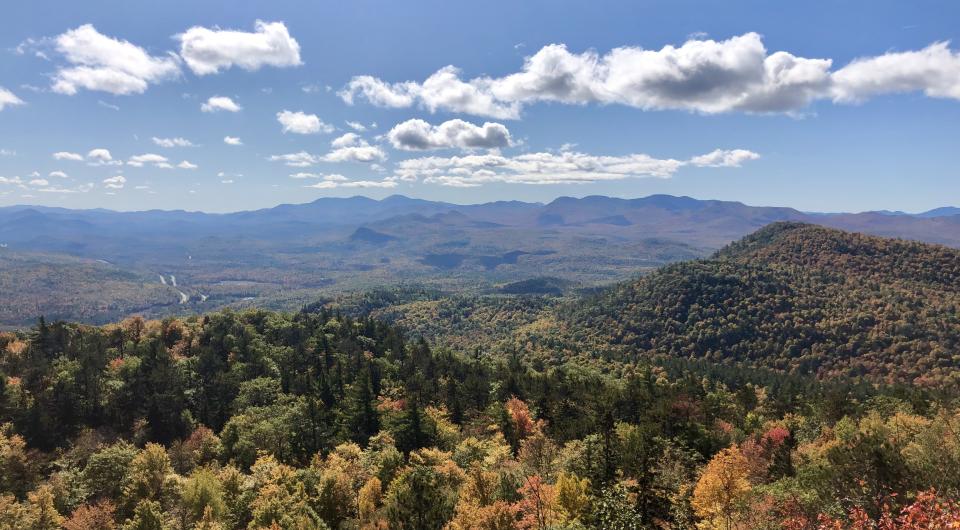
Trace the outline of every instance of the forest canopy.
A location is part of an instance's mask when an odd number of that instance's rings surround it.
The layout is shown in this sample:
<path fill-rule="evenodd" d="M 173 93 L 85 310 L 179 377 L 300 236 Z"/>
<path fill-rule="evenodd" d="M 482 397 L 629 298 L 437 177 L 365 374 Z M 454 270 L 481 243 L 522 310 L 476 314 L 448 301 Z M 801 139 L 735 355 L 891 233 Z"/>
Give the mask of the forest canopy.
<path fill-rule="evenodd" d="M 432 293 L 376 294 L 354 300 L 361 316 L 342 311 L 346 304 L 317 304 L 295 313 L 249 310 L 151 321 L 136 316 L 104 327 L 40 319 L 34 328 L 0 335 L 0 529 L 128 530 L 351 529 L 808 528 L 951 528 L 960 523 L 960 419 L 949 352 L 954 352 L 957 257 L 954 250 L 791 224 L 772 226 L 706 260 L 679 264 L 581 300 L 505 297 L 437 301 Z M 451 340 L 440 340 L 449 321 Z"/>

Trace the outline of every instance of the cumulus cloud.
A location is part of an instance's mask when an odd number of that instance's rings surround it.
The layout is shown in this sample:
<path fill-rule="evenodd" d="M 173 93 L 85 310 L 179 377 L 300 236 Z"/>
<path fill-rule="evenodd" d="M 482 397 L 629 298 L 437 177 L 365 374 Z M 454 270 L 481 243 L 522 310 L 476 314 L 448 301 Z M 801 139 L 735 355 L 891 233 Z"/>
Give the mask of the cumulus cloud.
<path fill-rule="evenodd" d="M 432 112 L 440 110 L 505 119 L 516 119 L 520 115 L 520 103 L 499 100 L 491 93 L 489 79 L 476 79 L 468 82 L 460 79 L 460 70 L 452 66 L 447 66 L 433 74 L 422 83 L 410 82 L 388 83 L 370 76 L 362 76 L 354 77 L 343 90 L 337 93 L 348 104 L 353 104 L 356 96 L 360 95 L 374 105 L 382 107 L 395 108 L 409 107 L 418 102 L 423 107 Z"/>
<path fill-rule="evenodd" d="M 717 149 L 709 153 L 691 158 L 690 163 L 696 166 L 705 167 L 740 167 L 744 162 L 760 158 L 760 155 L 749 150 L 739 149 L 727 150 Z"/>
<path fill-rule="evenodd" d="M 386 160 L 386 154 L 380 147 L 371 145 L 364 139 L 355 133 L 346 133 L 331 142 L 332 151 L 320 158 L 321 161 L 330 162 L 352 162 L 369 163 Z"/>
<path fill-rule="evenodd" d="M 188 161 L 184 160 L 179 163 L 176 167 L 180 169 L 184 169 L 191 170 L 196 169 L 199 167 L 198 166 Z"/>
<path fill-rule="evenodd" d="M 455 187 L 475 187 L 490 183 L 541 184 L 583 184 L 595 182 L 621 180 L 631 178 L 670 178 L 682 167 L 689 164 L 723 166 L 734 165 L 758 157 L 755 153 L 743 150 L 717 151 L 688 160 L 660 159 L 644 154 L 631 154 L 620 156 L 603 156 L 570 151 L 526 153 L 514 156 L 505 156 L 494 153 L 447 157 L 426 157 L 403 160 L 397 164 L 390 180 L 407 181 L 417 181 Z"/>
<path fill-rule="evenodd" d="M 355 131 L 360 132 L 365 132 L 368 128 L 360 122 L 352 121 L 346 121 L 347 126 Z"/>
<path fill-rule="evenodd" d="M 331 146 L 335 148 L 340 148 L 348 146 L 357 145 L 361 145 L 363 142 L 363 140 L 358 134 L 350 132 L 352 133 L 346 133 L 335 139 L 331 142 Z"/>
<path fill-rule="evenodd" d="M 57 170 L 55 171 L 51 171 L 48 175 L 49 177 L 54 178 L 61 178 L 65 179 L 70 177 L 69 176 L 68 174 L 62 171 Z"/>
<path fill-rule="evenodd" d="M 201 111 L 209 113 L 222 111 L 233 112 L 238 112 L 243 109 L 230 98 L 223 96 L 211 96 L 206 102 L 202 104 Z"/>
<path fill-rule="evenodd" d="M 107 178 L 102 181 L 105 188 L 110 189 L 122 189 L 127 181 L 125 177 L 121 175 L 116 176 Z"/>
<path fill-rule="evenodd" d="M 949 49 L 948 43 L 939 42 L 918 51 L 892 52 L 875 57 L 857 59 L 833 74 L 833 96 L 836 101 L 845 102 L 860 102 L 879 94 L 910 92 L 921 92 L 930 97 L 960 99 L 960 52 L 954 52 Z"/>
<path fill-rule="evenodd" d="M 157 56 L 150 55 L 146 50 L 127 41 L 113 38 L 99 33 L 93 25 L 87 24 L 66 32 L 54 38 L 54 48 L 70 64 L 61 68 L 54 74 L 52 88 L 55 92 L 72 95 L 82 89 L 108 92 L 117 95 L 139 94 L 145 92 L 150 85 L 178 77 L 180 73 L 179 59 L 173 54 Z"/>
<path fill-rule="evenodd" d="M 1 86 L 0 87 L 0 112 L 7 106 L 12 106 L 23 105 L 24 103 L 20 98 L 10 91 Z"/>
<path fill-rule="evenodd" d="M 77 153 L 62 151 L 56 152 L 52 155 L 55 160 L 83 161 L 84 159 L 83 155 Z"/>
<path fill-rule="evenodd" d="M 229 145 L 238 146 L 243 145 L 242 141 L 239 137 L 225 136 L 223 142 L 224 140 L 224 143 Z"/>
<path fill-rule="evenodd" d="M 35 179 L 30 180 L 28 184 L 32 186 L 39 187 L 49 186 L 49 181 L 45 179 L 39 178 Z"/>
<path fill-rule="evenodd" d="M 248 71 L 255 71 L 264 66 L 284 67 L 301 66 L 300 47 L 283 22 L 266 22 L 257 20 L 253 32 L 195 26 L 174 37 L 180 42 L 180 55 L 191 70 L 198 75 L 214 74 L 235 66 Z"/>
<path fill-rule="evenodd" d="M 159 168 L 170 169 L 173 167 L 169 162 L 169 160 L 164 156 L 152 153 L 145 153 L 147 154 L 136 155 L 129 158 L 127 165 L 135 167 L 142 167 L 145 165 L 152 165 Z"/>
<path fill-rule="evenodd" d="M 192 147 L 195 145 L 191 141 L 181 137 L 169 138 L 164 138 L 152 137 L 153 143 L 160 147 L 168 148 L 179 147 Z"/>
<path fill-rule="evenodd" d="M 489 149 L 506 147 L 512 144 L 509 131 L 503 124 L 487 122 L 480 126 L 458 119 L 450 120 L 436 126 L 419 119 L 411 119 L 396 125 L 386 136 L 394 148 L 405 150 L 427 150 L 449 148 L 472 149 Z"/>
<path fill-rule="evenodd" d="M 306 114 L 300 111 L 293 112 L 293 111 L 284 110 L 276 114 L 277 120 L 282 126 L 284 134 L 288 132 L 299 134 L 315 134 L 321 132 L 328 133 L 333 132 L 334 128 L 330 125 L 323 122 L 315 115 L 311 114 Z"/>
<path fill-rule="evenodd" d="M 548 44 L 526 59 L 520 71 L 500 77 L 479 77 L 465 80 L 454 66 L 443 67 L 422 82 L 408 81 L 392 83 L 370 76 L 355 76 L 338 94 L 349 105 L 361 98 L 381 107 L 409 107 L 417 105 L 432 112 L 439 110 L 508 119 L 519 117 L 523 106 L 538 102 L 617 104 L 648 110 L 684 110 L 709 114 L 739 111 L 753 113 L 797 113 L 818 99 L 831 99 L 836 102 L 858 102 L 875 95 L 919 91 L 931 97 L 960 99 L 960 53 L 951 51 L 947 43 L 936 43 L 919 51 L 897 52 L 858 59 L 836 71 L 831 58 L 803 58 L 784 51 L 769 52 L 758 33 L 747 33 L 721 41 L 697 36 L 678 46 L 668 45 L 656 51 L 633 47 L 618 47 L 602 55 L 592 51 L 573 53 L 564 44 Z"/>
<path fill-rule="evenodd" d="M 121 161 L 114 160 L 109 150 L 102 148 L 96 148 L 89 151 L 86 156 L 86 159 L 90 165 L 98 166 L 109 165 L 122 165 Z"/>

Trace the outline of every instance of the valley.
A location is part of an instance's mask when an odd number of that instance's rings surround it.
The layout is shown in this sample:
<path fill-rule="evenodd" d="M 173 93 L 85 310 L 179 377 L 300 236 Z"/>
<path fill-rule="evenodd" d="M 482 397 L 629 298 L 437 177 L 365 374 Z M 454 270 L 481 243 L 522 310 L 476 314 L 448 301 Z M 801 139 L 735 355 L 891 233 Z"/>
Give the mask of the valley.
<path fill-rule="evenodd" d="M 320 199 L 311 203 L 229 214 L 165 211 L 122 212 L 17 206 L 0 208 L 0 282 L 11 286 L 2 292 L 11 302 L 0 315 L 0 325 L 13 327 L 32 324 L 39 314 L 102 324 L 135 313 L 151 316 L 186 314 L 223 308 L 257 306 L 291 311 L 320 298 L 383 286 L 416 285 L 453 294 L 487 295 L 510 283 L 551 276 L 563 280 L 563 292 L 606 285 L 671 263 L 707 256 L 718 248 L 774 221 L 802 221 L 872 234 L 960 246 L 960 216 L 948 208 L 917 215 L 883 212 L 852 214 L 810 214 L 787 208 L 754 207 L 732 202 L 695 200 L 687 197 L 655 196 L 630 200 L 596 196 L 581 199 L 561 198 L 546 204 L 513 201 L 460 205 L 395 196 L 379 201 L 364 198 Z M 23 282 L 17 263 L 43 264 L 29 271 L 35 280 Z M 47 275 L 43 272 L 70 267 L 71 276 Z"/>

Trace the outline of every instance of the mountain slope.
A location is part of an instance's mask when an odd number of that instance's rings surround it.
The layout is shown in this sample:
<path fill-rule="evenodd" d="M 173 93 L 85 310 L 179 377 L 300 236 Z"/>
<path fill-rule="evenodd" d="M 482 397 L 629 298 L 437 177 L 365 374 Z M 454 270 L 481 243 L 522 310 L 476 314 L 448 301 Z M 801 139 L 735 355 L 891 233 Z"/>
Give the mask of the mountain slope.
<path fill-rule="evenodd" d="M 589 344 L 606 344 L 621 355 L 660 354 L 725 362 L 739 362 L 786 371 L 829 377 L 844 375 L 874 380 L 909 381 L 918 384 L 942 384 L 957 380 L 960 344 L 960 251 L 941 246 L 867 236 L 799 223 L 775 223 L 723 249 L 710 259 L 672 264 L 640 280 L 624 283 L 584 304 L 566 310 L 564 324 L 573 330 L 574 339 Z"/>

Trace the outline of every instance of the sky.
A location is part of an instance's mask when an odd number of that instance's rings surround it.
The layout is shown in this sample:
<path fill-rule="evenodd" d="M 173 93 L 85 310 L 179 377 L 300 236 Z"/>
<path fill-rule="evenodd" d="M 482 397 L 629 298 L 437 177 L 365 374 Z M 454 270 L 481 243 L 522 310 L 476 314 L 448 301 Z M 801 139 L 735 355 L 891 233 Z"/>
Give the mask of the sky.
<path fill-rule="evenodd" d="M 659 193 L 792 207 L 808 211 L 923 210 L 960 203 L 960 3 L 949 1 L 622 1 L 371 1 L 30 1 L 5 4 L 0 22 L 0 206 L 22 204 L 125 210 L 180 209 L 224 212 L 306 202 L 322 197 L 362 195 L 378 198 L 396 194 L 465 204 L 499 200 L 549 201 L 559 196 L 639 197 Z"/>

